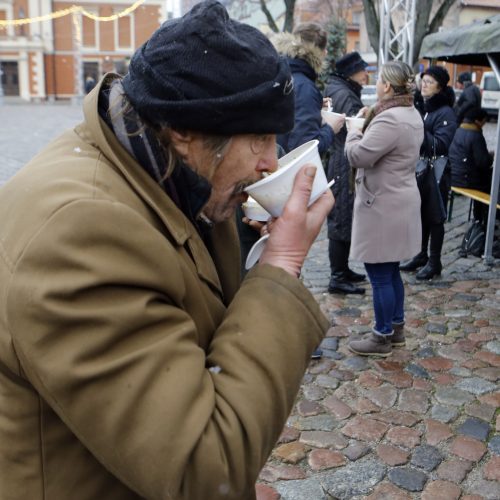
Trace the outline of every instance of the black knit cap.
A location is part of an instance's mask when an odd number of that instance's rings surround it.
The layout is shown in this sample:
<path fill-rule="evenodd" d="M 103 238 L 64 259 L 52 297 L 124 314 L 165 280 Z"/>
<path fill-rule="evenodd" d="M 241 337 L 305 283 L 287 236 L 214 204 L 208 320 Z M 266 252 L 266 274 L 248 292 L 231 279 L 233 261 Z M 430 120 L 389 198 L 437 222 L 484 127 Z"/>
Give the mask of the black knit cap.
<path fill-rule="evenodd" d="M 183 17 L 165 22 L 142 47 L 137 50 L 131 60 L 128 73 L 122 81 L 125 92 L 139 116 L 155 125 L 167 125 L 180 129 L 195 130 L 218 135 L 285 133 L 292 129 L 294 124 L 294 103 L 292 78 L 288 63 L 279 55 L 266 37 L 258 29 L 231 19 L 222 4 L 214 0 L 207 0 L 196 5 Z"/>
<path fill-rule="evenodd" d="M 450 79 L 448 71 L 444 67 L 433 65 L 435 66 L 431 66 L 422 73 L 422 75 L 428 75 L 434 78 L 438 83 L 440 85 L 441 89 L 445 89 Z"/>
<path fill-rule="evenodd" d="M 335 66 L 335 71 L 340 74 L 347 78 L 348 77 L 356 73 L 364 70 L 368 65 L 361 57 L 357 51 L 354 51 L 343 56 L 343 57 L 336 61 Z"/>
<path fill-rule="evenodd" d="M 458 80 L 458 82 L 463 84 L 464 83 L 467 81 L 473 82 L 472 81 L 472 76 L 471 72 L 467 71 L 465 71 L 460 73 L 457 80 Z"/>

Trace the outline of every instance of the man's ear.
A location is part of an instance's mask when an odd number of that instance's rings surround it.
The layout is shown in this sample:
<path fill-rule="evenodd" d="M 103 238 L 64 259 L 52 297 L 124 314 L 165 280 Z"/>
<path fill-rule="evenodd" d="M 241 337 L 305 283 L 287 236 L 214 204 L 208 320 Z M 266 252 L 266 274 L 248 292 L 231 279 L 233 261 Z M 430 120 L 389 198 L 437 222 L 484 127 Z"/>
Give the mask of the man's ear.
<path fill-rule="evenodd" d="M 172 144 L 178 153 L 182 158 L 186 158 L 189 152 L 189 148 L 194 138 L 194 134 L 189 131 L 181 131 L 170 129 L 170 139 Z"/>

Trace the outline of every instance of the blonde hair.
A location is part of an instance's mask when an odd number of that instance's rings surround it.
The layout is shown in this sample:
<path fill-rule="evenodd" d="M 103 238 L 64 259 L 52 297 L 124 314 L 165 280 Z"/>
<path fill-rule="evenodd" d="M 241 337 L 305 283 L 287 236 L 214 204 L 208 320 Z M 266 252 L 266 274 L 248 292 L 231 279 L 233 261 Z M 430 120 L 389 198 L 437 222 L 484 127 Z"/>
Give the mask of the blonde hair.
<path fill-rule="evenodd" d="M 415 76 L 411 67 L 407 64 L 401 61 L 389 61 L 382 66 L 380 70 L 380 77 L 382 82 L 390 84 L 394 91 L 394 95 L 399 95 L 412 94 L 414 87 Z"/>

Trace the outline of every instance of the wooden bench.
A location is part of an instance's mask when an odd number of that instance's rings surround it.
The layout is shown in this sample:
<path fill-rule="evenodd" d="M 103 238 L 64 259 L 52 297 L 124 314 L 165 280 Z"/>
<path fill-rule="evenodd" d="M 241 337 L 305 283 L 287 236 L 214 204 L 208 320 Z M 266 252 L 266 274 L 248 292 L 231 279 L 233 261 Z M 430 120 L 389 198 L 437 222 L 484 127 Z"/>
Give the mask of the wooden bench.
<path fill-rule="evenodd" d="M 448 222 L 452 221 L 451 220 L 453 207 L 454 195 L 457 194 L 467 197 L 471 199 L 469 211 L 468 221 L 471 217 L 472 205 L 473 200 L 478 201 L 487 205 L 490 205 L 490 194 L 474 189 L 465 188 L 452 186 L 450 193 L 450 198 L 448 214 Z M 497 203 L 497 209 L 500 209 L 500 204 Z"/>

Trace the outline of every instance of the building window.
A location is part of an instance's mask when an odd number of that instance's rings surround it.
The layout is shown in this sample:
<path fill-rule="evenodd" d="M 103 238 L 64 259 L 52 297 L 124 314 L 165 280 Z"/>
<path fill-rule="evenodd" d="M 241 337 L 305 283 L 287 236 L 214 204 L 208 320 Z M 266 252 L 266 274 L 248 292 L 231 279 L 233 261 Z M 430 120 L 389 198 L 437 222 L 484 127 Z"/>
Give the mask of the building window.
<path fill-rule="evenodd" d="M 356 11 L 352 13 L 352 24 L 355 25 L 359 26 L 361 19 L 361 13 L 360 11 Z"/>

